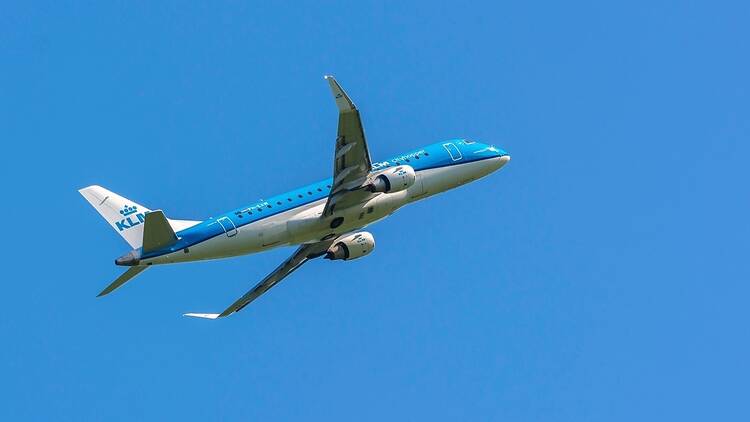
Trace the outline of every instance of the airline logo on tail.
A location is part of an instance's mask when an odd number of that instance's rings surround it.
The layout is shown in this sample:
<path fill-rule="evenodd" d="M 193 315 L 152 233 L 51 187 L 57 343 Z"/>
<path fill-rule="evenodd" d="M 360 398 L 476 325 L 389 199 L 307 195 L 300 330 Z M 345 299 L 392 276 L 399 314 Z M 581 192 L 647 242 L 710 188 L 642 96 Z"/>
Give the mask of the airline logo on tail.
<path fill-rule="evenodd" d="M 140 224 L 145 221 L 145 213 L 138 213 L 137 206 L 131 206 L 125 205 L 122 210 L 119 211 L 124 218 L 119 221 L 115 221 L 116 228 L 120 231 L 131 228 Z M 134 218 L 131 214 L 135 214 Z M 136 221 L 133 220 L 135 217 Z"/>

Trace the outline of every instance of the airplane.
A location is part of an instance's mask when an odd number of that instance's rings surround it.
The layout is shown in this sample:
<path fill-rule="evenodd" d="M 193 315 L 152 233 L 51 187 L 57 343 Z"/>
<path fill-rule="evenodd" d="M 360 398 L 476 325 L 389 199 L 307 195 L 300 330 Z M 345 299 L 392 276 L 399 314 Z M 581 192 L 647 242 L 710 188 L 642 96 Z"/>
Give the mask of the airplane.
<path fill-rule="evenodd" d="M 131 267 L 102 291 L 97 297 L 109 294 L 151 266 L 231 257 L 260 252 L 281 246 L 298 245 L 294 253 L 244 295 L 220 313 L 186 313 L 185 316 L 209 319 L 226 317 L 241 310 L 310 260 L 320 257 L 330 260 L 351 260 L 363 257 L 372 252 L 375 246 L 374 235 L 361 229 L 389 216 L 401 207 L 479 179 L 501 168 L 509 162 L 511 156 L 500 148 L 467 139 L 452 139 L 419 148 L 383 161 L 371 161 L 359 110 L 333 76 L 326 75 L 327 80 L 339 111 L 332 177 L 246 205 L 203 221 L 168 219 L 162 210 L 152 210 L 97 185 L 79 189 L 80 193 L 133 249 L 115 260 L 115 265 Z"/>

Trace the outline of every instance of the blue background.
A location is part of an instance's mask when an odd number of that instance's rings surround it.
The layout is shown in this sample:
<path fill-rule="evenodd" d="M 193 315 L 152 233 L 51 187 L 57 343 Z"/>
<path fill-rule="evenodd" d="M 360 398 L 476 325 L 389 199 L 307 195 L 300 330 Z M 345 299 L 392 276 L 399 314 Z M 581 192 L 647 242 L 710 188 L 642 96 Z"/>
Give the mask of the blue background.
<path fill-rule="evenodd" d="M 749 11 L 747 2 L 667 1 L 614 2 L 589 1 L 497 3 L 316 2 L 272 5 L 234 2 L 115 3 L 5 2 L 0 17 L 0 125 L 3 192 L 3 266 L 0 320 L 0 420 L 572 420 L 747 420 L 750 273 L 748 263 Z M 403 209 L 372 228 L 379 246 L 371 256 L 350 263 L 314 261 L 239 314 L 222 321 L 187 320 L 181 313 L 221 311 L 290 254 L 290 248 L 231 260 L 153 268 L 108 298 L 93 297 L 121 272 L 111 261 L 129 248 L 75 191 L 95 182 L 175 218 L 202 218 L 330 176 L 337 114 L 323 74 L 334 73 L 360 107 L 374 160 L 452 137 L 475 138 L 509 150 L 514 160 L 492 177 Z"/>

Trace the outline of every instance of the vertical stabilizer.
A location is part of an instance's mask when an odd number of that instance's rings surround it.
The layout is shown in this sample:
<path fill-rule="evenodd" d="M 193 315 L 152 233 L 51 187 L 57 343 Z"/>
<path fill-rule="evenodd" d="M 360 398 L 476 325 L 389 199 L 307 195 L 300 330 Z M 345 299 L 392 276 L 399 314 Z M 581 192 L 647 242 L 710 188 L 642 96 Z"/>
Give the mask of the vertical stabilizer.
<path fill-rule="evenodd" d="M 112 227 L 118 233 L 135 249 L 141 248 L 143 239 L 143 230 L 145 219 L 145 214 L 151 210 L 142 205 L 123 197 L 100 186 L 94 185 L 78 190 L 81 194 Z"/>

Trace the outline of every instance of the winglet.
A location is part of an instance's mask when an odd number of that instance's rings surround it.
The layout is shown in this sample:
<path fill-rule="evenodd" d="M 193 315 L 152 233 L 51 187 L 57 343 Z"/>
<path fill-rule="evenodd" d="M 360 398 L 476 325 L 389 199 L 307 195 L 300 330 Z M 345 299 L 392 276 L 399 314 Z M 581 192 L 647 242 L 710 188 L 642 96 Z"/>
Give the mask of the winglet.
<path fill-rule="evenodd" d="M 199 318 L 208 319 L 216 319 L 220 317 L 220 314 L 214 313 L 185 313 L 187 314 L 183 314 L 183 316 Z"/>
<path fill-rule="evenodd" d="M 346 112 L 356 110 L 356 106 L 355 105 L 343 89 L 332 75 L 325 75 L 324 77 L 328 82 L 330 86 L 332 92 L 337 106 L 340 112 Z"/>

